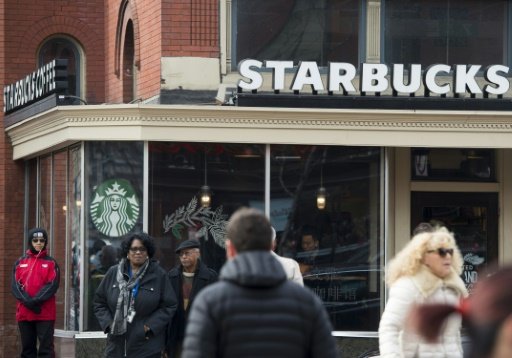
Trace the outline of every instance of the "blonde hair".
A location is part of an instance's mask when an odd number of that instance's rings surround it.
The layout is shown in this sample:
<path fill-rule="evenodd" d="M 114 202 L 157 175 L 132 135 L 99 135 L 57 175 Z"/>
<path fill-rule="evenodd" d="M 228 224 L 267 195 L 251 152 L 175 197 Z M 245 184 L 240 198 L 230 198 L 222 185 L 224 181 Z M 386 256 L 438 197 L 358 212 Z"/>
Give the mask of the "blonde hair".
<path fill-rule="evenodd" d="M 415 235 L 405 247 L 389 262 L 387 270 L 386 281 L 389 286 L 403 276 L 412 276 L 416 274 L 423 263 L 423 258 L 425 253 L 430 250 L 435 250 L 441 247 L 453 248 L 454 252 L 452 256 L 452 268 L 459 276 L 462 272 L 463 266 L 463 261 L 462 256 L 455 241 L 453 233 L 449 232 L 446 227 L 437 227 L 431 232 L 423 232 Z"/>

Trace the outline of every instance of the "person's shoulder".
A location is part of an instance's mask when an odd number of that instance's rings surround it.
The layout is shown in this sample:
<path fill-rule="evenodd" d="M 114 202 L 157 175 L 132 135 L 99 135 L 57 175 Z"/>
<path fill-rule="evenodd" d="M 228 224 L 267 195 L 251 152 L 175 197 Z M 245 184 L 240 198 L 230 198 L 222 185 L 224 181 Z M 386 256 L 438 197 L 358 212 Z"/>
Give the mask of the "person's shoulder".
<path fill-rule="evenodd" d="M 281 256 L 277 255 L 276 255 L 278 260 L 283 263 L 287 265 L 297 266 L 299 265 L 297 261 L 291 258 Z"/>
<path fill-rule="evenodd" d="M 199 275 L 204 278 L 211 279 L 215 279 L 218 277 L 218 273 L 214 270 L 202 262 L 200 262 L 199 269 Z"/>
<path fill-rule="evenodd" d="M 164 268 L 163 269 L 157 260 L 150 260 L 148 269 L 155 274 L 160 275 L 167 275 L 167 273 Z"/>
<path fill-rule="evenodd" d="M 215 300 L 219 297 L 223 297 L 225 295 L 230 295 L 230 292 L 228 288 L 229 284 L 227 281 L 216 281 L 200 290 L 195 299 L 196 300 L 201 297 Z"/>
<path fill-rule="evenodd" d="M 46 255 L 41 259 L 52 262 L 57 266 L 58 266 L 58 263 L 56 259 L 49 255 Z"/>
<path fill-rule="evenodd" d="M 167 274 L 171 277 L 181 276 L 181 271 L 180 267 L 181 267 L 180 265 L 176 265 L 176 266 L 170 269 Z"/>
<path fill-rule="evenodd" d="M 14 263 L 14 268 L 12 269 L 16 269 L 25 262 L 29 260 L 31 258 L 27 255 L 23 255 L 19 257 L 18 257 Z"/>

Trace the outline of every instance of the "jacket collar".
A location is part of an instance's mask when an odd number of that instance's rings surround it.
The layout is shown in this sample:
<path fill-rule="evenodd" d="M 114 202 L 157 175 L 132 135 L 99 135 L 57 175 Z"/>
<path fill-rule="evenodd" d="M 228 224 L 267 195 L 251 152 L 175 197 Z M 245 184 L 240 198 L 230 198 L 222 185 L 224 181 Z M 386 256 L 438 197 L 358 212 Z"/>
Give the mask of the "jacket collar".
<path fill-rule="evenodd" d="M 280 262 L 268 251 L 259 250 L 257 251 L 250 251 L 239 253 L 232 259 L 228 260 L 221 270 L 220 276 L 221 280 L 226 280 L 241 286 L 259 288 L 268 288 L 277 286 L 286 280 L 286 275 Z"/>
<path fill-rule="evenodd" d="M 41 250 L 39 253 L 35 253 L 30 249 L 29 248 L 26 252 L 26 255 L 30 257 L 37 258 L 42 258 L 47 256 L 47 250 L 45 249 Z"/>
<path fill-rule="evenodd" d="M 425 298 L 429 296 L 438 289 L 444 286 L 452 289 L 456 292 L 463 297 L 467 297 L 468 293 L 463 281 L 457 273 L 452 269 L 452 272 L 444 279 L 440 278 L 431 272 L 429 268 L 424 265 L 421 265 L 419 270 L 412 278 L 412 280 L 421 293 Z"/>

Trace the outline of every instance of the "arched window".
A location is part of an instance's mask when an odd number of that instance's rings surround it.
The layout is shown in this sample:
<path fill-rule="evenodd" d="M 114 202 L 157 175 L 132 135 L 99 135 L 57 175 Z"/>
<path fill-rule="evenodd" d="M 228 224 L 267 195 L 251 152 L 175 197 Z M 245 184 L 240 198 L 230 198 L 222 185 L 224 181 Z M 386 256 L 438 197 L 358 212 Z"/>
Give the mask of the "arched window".
<path fill-rule="evenodd" d="M 133 24 L 131 20 L 129 20 L 126 25 L 124 42 L 122 63 L 123 69 L 122 79 L 123 81 L 123 102 L 127 103 L 133 100 L 135 96 L 134 91 L 135 86 L 134 85 L 136 72 L 135 71 L 136 69 L 134 63 L 134 37 Z"/>
<path fill-rule="evenodd" d="M 68 59 L 68 85 L 67 94 L 75 96 L 81 97 L 81 85 L 82 83 L 80 73 L 81 73 L 82 59 L 81 53 L 76 43 L 69 38 L 61 37 L 53 37 L 44 42 L 40 49 L 38 61 L 40 66 L 53 60 L 54 59 Z"/>
<path fill-rule="evenodd" d="M 128 103 L 134 100 L 136 96 L 135 90 L 136 88 L 137 73 L 135 39 L 136 25 L 133 20 L 135 16 L 133 8 L 128 0 L 123 0 L 120 5 L 118 19 L 116 34 L 115 65 L 115 74 L 121 79 L 123 88 L 123 102 Z"/>

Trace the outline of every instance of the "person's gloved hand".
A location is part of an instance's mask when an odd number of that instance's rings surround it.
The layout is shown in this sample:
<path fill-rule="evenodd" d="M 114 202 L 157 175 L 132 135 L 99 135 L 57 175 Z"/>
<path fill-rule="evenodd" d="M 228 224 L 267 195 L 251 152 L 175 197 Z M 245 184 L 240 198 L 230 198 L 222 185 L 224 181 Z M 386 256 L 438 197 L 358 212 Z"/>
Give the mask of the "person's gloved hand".
<path fill-rule="evenodd" d="M 37 314 L 41 313 L 41 307 L 39 305 L 35 304 L 32 308 L 30 308 L 33 312 Z"/>
<path fill-rule="evenodd" d="M 24 305 L 29 309 L 35 313 L 38 314 L 41 312 L 41 308 L 40 305 L 31 300 L 24 303 Z"/>

